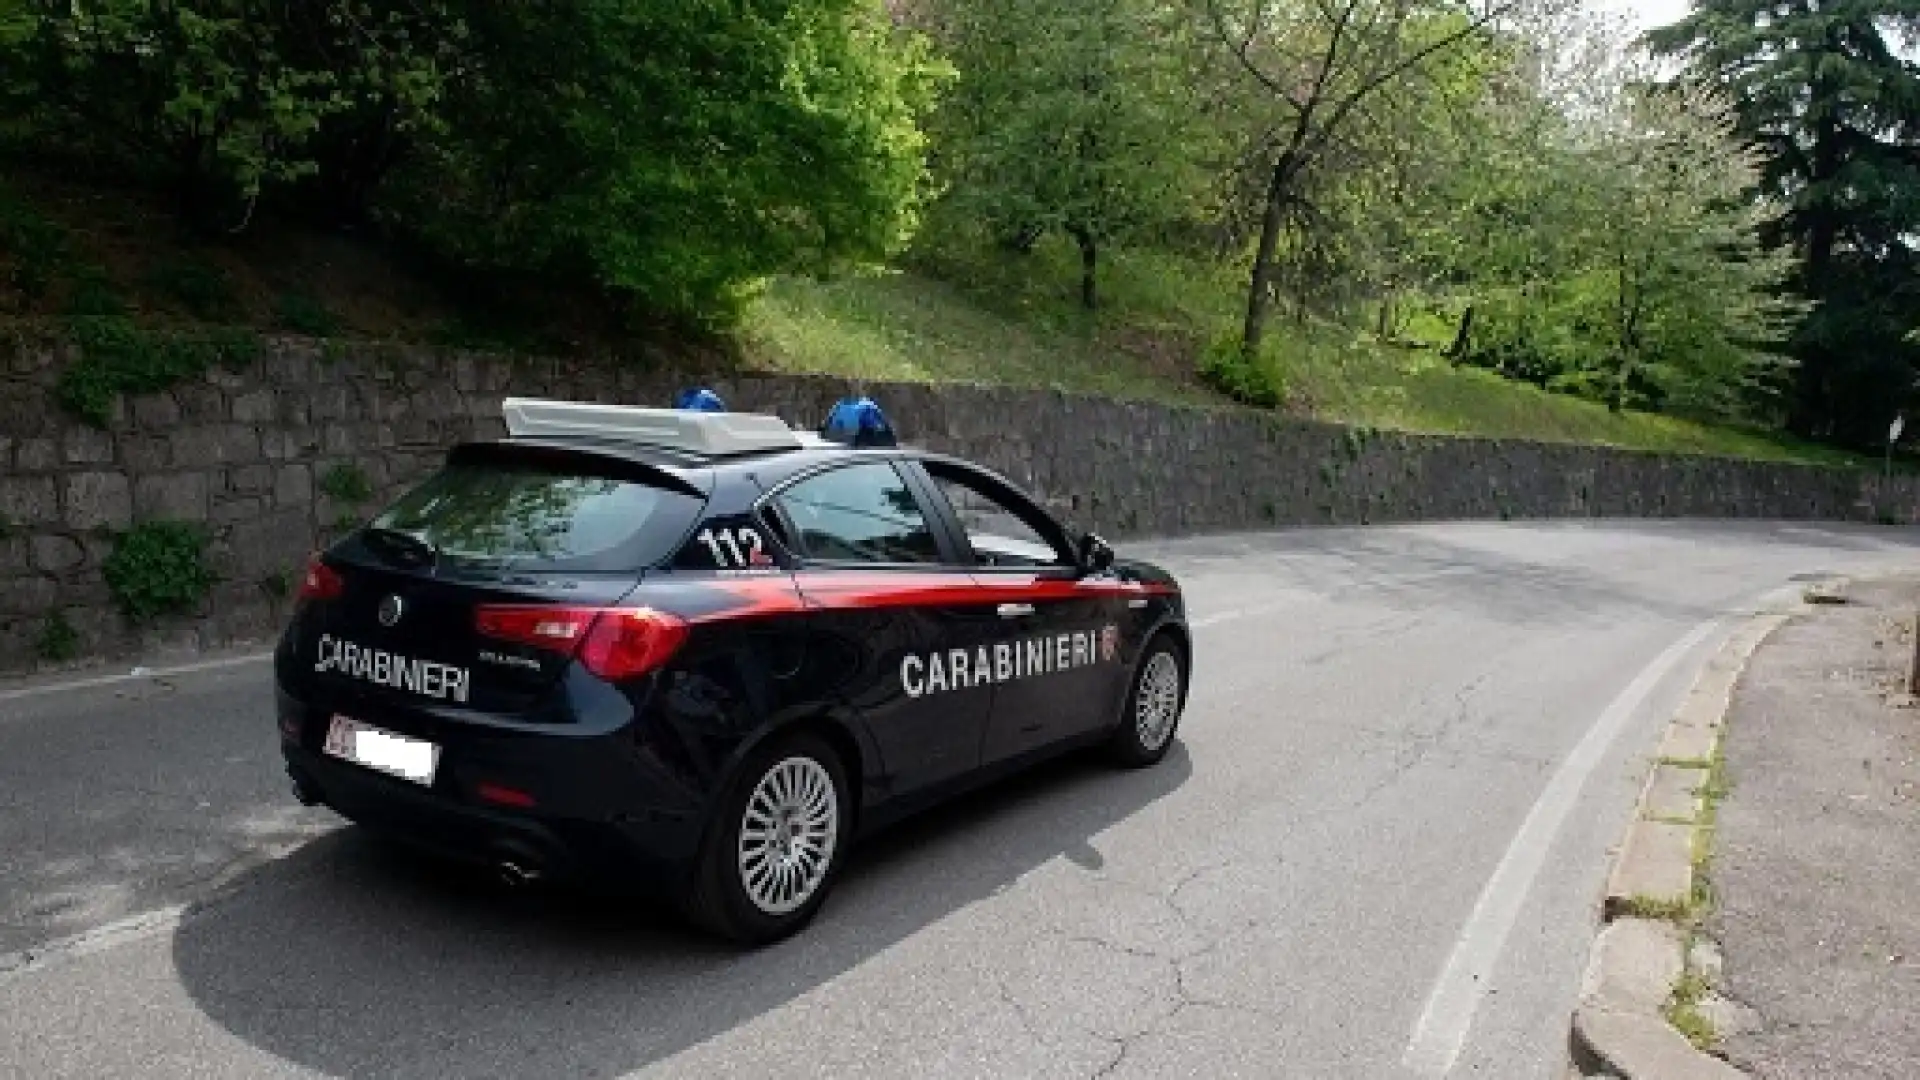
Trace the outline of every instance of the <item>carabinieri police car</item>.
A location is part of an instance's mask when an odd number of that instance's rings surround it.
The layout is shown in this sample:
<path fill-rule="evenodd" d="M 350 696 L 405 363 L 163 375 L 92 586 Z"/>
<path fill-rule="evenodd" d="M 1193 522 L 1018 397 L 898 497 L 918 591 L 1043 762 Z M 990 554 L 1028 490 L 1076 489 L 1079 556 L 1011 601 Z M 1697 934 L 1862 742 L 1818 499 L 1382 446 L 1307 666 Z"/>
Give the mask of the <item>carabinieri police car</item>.
<path fill-rule="evenodd" d="M 503 402 L 507 438 L 457 445 L 437 473 L 311 562 L 275 658 L 280 743 L 296 796 L 380 832 L 484 865 L 509 883 L 604 877 L 661 888 L 700 924 L 749 945 L 789 936 L 814 917 L 855 839 L 947 796 L 1065 751 L 1098 746 L 1123 766 L 1151 766 L 1167 753 L 1186 698 L 1191 643 L 1178 584 L 1163 570 L 1117 559 L 1096 535 L 1074 535 L 1008 480 L 960 459 L 900 447 L 884 414 L 867 398 L 843 400 L 819 433 L 793 430 L 776 416 L 726 411 L 710 391 L 691 392 L 669 410 L 513 398 Z"/>

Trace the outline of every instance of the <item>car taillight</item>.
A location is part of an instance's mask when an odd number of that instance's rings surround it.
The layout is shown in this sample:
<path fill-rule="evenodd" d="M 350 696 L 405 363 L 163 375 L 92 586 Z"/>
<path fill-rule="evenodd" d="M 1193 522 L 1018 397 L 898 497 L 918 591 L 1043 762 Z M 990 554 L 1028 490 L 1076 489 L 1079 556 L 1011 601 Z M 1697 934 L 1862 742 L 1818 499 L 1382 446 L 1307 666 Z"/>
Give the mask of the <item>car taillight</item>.
<path fill-rule="evenodd" d="M 309 562 L 297 598 L 303 601 L 335 599 L 344 591 L 344 580 L 339 573 L 324 563 L 319 555 L 314 555 Z"/>
<path fill-rule="evenodd" d="M 659 668 L 680 647 L 688 631 L 685 623 L 674 616 L 644 608 L 589 608 L 535 605 L 490 605 L 476 609 L 476 630 L 484 636 L 574 656 L 594 675 L 612 682 L 629 679 Z"/>

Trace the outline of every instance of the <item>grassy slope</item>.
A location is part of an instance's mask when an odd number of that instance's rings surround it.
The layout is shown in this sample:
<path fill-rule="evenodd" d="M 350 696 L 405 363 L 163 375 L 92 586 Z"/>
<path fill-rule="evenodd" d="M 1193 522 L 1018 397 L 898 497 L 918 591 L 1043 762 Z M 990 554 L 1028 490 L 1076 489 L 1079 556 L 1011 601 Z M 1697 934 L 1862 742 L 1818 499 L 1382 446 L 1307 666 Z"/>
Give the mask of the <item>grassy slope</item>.
<path fill-rule="evenodd" d="M 774 283 L 750 313 L 744 333 L 749 359 L 760 368 L 884 378 L 1005 382 L 1200 403 L 1219 401 L 1192 376 L 1194 359 L 1204 344 L 1237 326 L 1241 295 L 1236 268 L 1201 267 L 1158 256 L 1129 255 L 1110 259 L 1103 276 L 1104 308 L 1091 315 L 1077 306 L 1077 266 L 1070 251 L 1045 246 L 1028 257 L 994 252 L 927 260 L 921 271 L 825 283 L 786 280 Z M 1759 432 L 1713 427 L 1645 413 L 1612 414 L 1604 407 L 1448 363 L 1433 350 L 1386 347 L 1362 337 L 1280 321 L 1272 329 L 1265 362 L 1279 367 L 1293 410 L 1333 421 L 1409 430 L 1604 444 L 1647 450 L 1744 456 L 1835 464 L 1857 461 L 1844 453 Z"/>
<path fill-rule="evenodd" d="M 1010 383 L 1197 404 L 1222 402 L 1193 375 L 1203 345 L 1238 326 L 1242 271 L 1141 254 L 1109 256 L 1102 270 L 1103 308 L 1090 314 L 1079 306 L 1075 255 L 1060 244 L 1044 244 L 1028 257 L 949 244 L 915 257 L 912 270 L 829 282 L 779 280 L 752 306 L 739 342 L 750 367 L 873 378 Z M 165 205 L 152 198 L 15 175 L 0 195 L 58 226 L 65 237 L 62 263 L 99 265 L 141 318 L 166 323 L 193 321 L 164 283 L 178 283 L 180 266 L 215 265 L 231 283 L 234 318 L 265 328 L 291 329 L 281 311 L 290 296 L 324 310 L 342 335 L 543 351 L 619 347 L 574 298 L 515 290 L 509 318 L 498 301 L 428 280 L 393 258 L 346 236 L 319 236 L 264 220 L 217 251 L 191 245 L 169 226 Z M 1431 350 L 1388 348 L 1349 334 L 1279 322 L 1271 330 L 1267 362 L 1280 369 L 1292 410 L 1324 419 L 1410 430 L 1609 444 L 1642 449 L 1840 463 L 1858 460 L 1822 447 L 1643 414 L 1613 415 L 1598 406 L 1447 364 Z M 0 242 L 0 319 L 52 315 L 63 302 L 61 286 L 35 302 L 7 290 L 12 254 Z M 670 351 L 718 364 L 729 363 L 722 350 L 680 341 Z"/>

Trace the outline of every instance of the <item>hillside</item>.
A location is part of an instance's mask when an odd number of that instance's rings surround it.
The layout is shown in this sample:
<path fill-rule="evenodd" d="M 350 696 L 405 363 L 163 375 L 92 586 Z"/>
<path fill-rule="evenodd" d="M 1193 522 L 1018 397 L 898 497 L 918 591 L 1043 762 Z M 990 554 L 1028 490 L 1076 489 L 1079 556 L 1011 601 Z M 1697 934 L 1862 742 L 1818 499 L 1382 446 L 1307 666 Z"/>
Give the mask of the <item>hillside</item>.
<path fill-rule="evenodd" d="M 1226 403 L 1194 374 L 1207 342 L 1236 324 L 1241 268 L 1202 265 L 1163 255 L 1114 255 L 1104 269 L 1102 309 L 1089 314 L 1078 305 L 1071 250 L 1043 243 L 1028 256 L 954 243 L 924 245 L 899 270 L 833 281 L 776 279 L 750 307 L 736 336 L 720 340 L 662 330 L 640 341 L 613 331 L 592 302 L 527 283 L 473 280 L 352 236 L 318 234 L 264 219 L 218 247 L 188 239 L 174 229 L 163 206 L 135 192 L 51 184 L 18 176 L 0 199 L 0 316 L 58 327 L 67 314 L 106 295 L 144 324 L 178 327 L 226 323 L 310 335 L 389 339 L 496 350 L 566 354 L 617 352 L 643 364 L 667 356 L 708 369 L 804 372 L 869 378 L 1005 383 L 1199 404 Z M 1830 449 L 1650 414 L 1623 413 L 1447 363 L 1433 347 L 1385 346 L 1364 335 L 1317 325 L 1282 324 L 1262 359 L 1285 389 L 1285 408 L 1300 415 L 1377 427 L 1828 463 L 1854 460 Z M 1426 331 L 1443 337 L 1445 322 L 1429 318 Z"/>

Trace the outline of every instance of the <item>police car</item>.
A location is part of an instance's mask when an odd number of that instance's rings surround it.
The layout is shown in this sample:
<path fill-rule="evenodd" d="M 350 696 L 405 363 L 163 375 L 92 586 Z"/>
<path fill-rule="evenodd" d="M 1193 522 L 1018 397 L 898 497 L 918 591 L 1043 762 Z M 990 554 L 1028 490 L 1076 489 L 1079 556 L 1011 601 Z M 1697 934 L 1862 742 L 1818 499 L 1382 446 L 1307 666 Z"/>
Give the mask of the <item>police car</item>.
<path fill-rule="evenodd" d="M 841 401 L 819 433 L 794 430 L 775 416 L 726 411 L 709 390 L 662 409 L 524 399 L 505 400 L 506 438 L 457 445 L 437 473 L 311 562 L 275 658 L 280 743 L 296 796 L 384 834 L 482 864 L 509 883 L 606 876 L 663 889 L 697 922 L 738 941 L 760 945 L 799 931 L 821 906 L 853 840 L 930 803 L 1063 751 L 1099 746 L 1122 766 L 1149 766 L 1166 755 L 1185 701 L 1191 644 L 1178 585 L 1165 571 L 1116 557 L 1096 535 L 1074 535 L 1007 479 L 957 458 L 902 448 L 884 414 L 867 398 Z"/>

